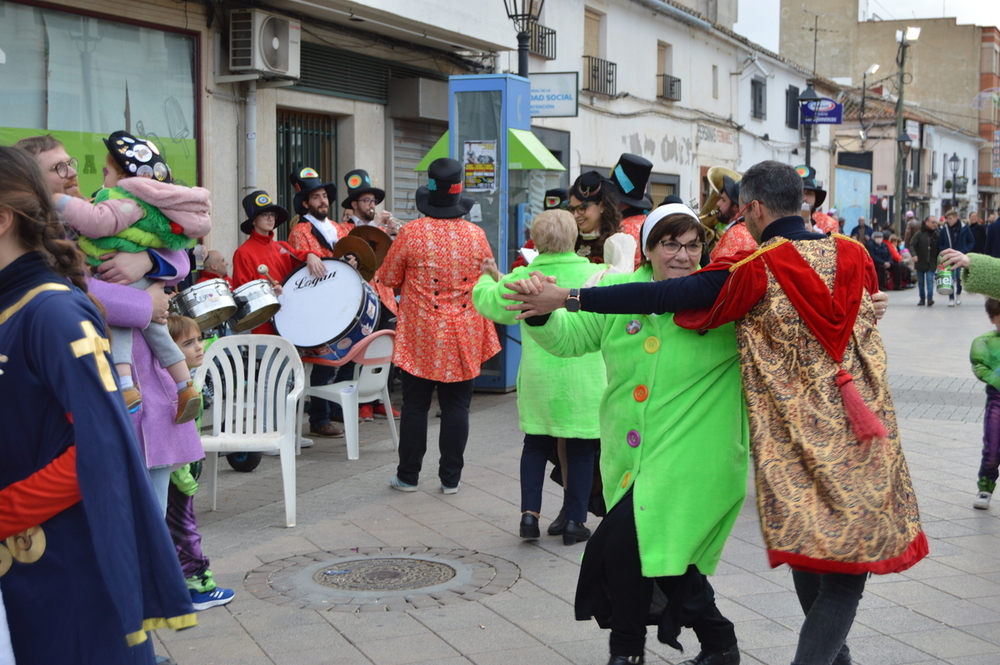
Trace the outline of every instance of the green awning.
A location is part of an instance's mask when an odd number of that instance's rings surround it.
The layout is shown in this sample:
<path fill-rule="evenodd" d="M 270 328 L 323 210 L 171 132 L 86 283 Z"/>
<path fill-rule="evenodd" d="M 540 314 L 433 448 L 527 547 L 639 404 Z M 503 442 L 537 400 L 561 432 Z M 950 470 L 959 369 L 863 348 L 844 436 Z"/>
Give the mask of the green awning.
<path fill-rule="evenodd" d="M 508 169 L 513 170 L 536 170 L 565 171 L 564 167 L 533 133 L 527 130 L 509 129 L 508 142 Z M 433 161 L 440 158 L 449 156 L 449 148 L 450 132 L 446 131 L 415 168 L 415 171 L 426 172 Z"/>
<path fill-rule="evenodd" d="M 439 139 L 425 156 L 413 170 L 420 172 L 427 172 L 431 163 L 436 159 L 449 157 L 449 137 L 450 131 L 446 130 L 444 134 Z"/>
<path fill-rule="evenodd" d="M 508 140 L 508 169 L 513 170 L 533 170 L 566 171 L 564 167 L 533 133 L 527 130 L 509 129 Z"/>

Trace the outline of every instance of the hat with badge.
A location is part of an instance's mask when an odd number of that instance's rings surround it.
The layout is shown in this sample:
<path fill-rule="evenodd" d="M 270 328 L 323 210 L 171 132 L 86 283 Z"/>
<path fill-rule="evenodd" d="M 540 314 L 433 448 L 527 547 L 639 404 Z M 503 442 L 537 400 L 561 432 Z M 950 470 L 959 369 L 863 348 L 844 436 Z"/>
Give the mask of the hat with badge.
<path fill-rule="evenodd" d="M 347 187 L 347 196 L 342 203 L 343 209 L 350 209 L 353 202 L 363 194 L 372 194 L 376 199 L 375 203 L 378 204 L 384 200 L 385 194 L 384 190 L 372 186 L 372 181 L 367 171 L 360 169 L 350 171 L 346 174 L 344 179 Z"/>
<path fill-rule="evenodd" d="M 337 200 L 337 189 L 334 183 L 323 183 L 316 170 L 310 167 L 303 167 L 290 174 L 289 181 L 296 193 L 293 200 L 293 208 L 296 214 L 304 216 L 308 212 L 305 205 L 311 193 L 323 187 L 326 191 L 331 205 Z"/>
<path fill-rule="evenodd" d="M 813 167 L 804 165 L 796 166 L 796 170 L 802 179 L 803 183 L 803 189 L 807 191 L 811 191 L 815 192 L 816 201 L 815 199 L 814 209 L 820 208 L 826 199 L 827 193 L 823 188 L 822 182 L 816 179 L 816 171 Z"/>
<path fill-rule="evenodd" d="M 125 131 L 116 131 L 103 140 L 110 154 L 114 160 L 124 171 L 127 177 L 141 177 L 168 183 L 172 181 L 172 175 L 168 166 L 154 143 L 145 139 L 138 138 Z"/>
<path fill-rule="evenodd" d="M 653 165 L 650 161 L 635 154 L 624 153 L 620 156 L 618 164 L 612 168 L 609 178 L 616 185 L 621 202 L 631 207 L 649 209 L 653 207 L 651 199 L 644 194 Z"/>
<path fill-rule="evenodd" d="M 263 190 L 257 190 L 243 198 L 242 205 L 248 218 L 239 226 L 242 232 L 249 235 L 253 232 L 253 220 L 259 215 L 266 212 L 274 212 L 276 216 L 275 223 L 275 228 L 287 222 L 289 218 L 287 210 L 278 204 Z"/>
<path fill-rule="evenodd" d="M 428 168 L 428 184 L 419 188 L 415 195 L 415 203 L 418 210 L 429 217 L 439 219 L 451 219 L 464 216 L 476 203 L 472 197 L 463 196 L 464 182 L 464 169 L 462 164 L 456 160 L 448 158 L 440 158 L 433 161 Z"/>
<path fill-rule="evenodd" d="M 568 206 L 569 195 L 566 189 L 556 188 L 558 189 L 550 189 L 545 192 L 545 196 L 543 210 L 558 209 L 566 209 Z"/>

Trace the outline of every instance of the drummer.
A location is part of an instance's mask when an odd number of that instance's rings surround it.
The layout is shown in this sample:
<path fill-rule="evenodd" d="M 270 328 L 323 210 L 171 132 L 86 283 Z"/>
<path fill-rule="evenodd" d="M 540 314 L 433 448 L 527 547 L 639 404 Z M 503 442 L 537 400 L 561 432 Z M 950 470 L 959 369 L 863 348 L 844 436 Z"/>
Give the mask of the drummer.
<path fill-rule="evenodd" d="M 362 226 L 374 226 L 382 230 L 388 235 L 393 236 L 398 232 L 398 223 L 394 220 L 390 211 L 386 210 L 376 214 L 375 207 L 383 202 L 385 195 L 384 190 L 374 187 L 368 172 L 359 168 L 348 173 L 345 177 L 345 183 L 347 187 L 347 195 L 341 204 L 351 217 L 346 223 L 352 228 Z"/>
<path fill-rule="evenodd" d="M 232 278 L 229 274 L 229 264 L 226 260 L 225 256 L 218 250 L 210 250 L 207 254 L 203 262 L 204 267 L 196 283 L 200 283 L 214 279 L 224 279 L 231 291 L 234 287 Z"/>
<path fill-rule="evenodd" d="M 288 239 L 290 245 L 298 250 L 313 252 L 321 258 L 329 258 L 333 256 L 333 247 L 340 238 L 347 235 L 349 230 L 336 223 L 329 217 L 331 205 L 337 200 L 337 187 L 332 183 L 322 181 L 316 170 L 310 167 L 304 167 L 290 174 L 289 180 L 296 192 L 293 201 L 293 209 L 296 214 Z"/>
<path fill-rule="evenodd" d="M 326 275 L 326 268 L 318 254 L 311 250 L 305 251 L 294 248 L 288 242 L 274 240 L 274 229 L 286 223 L 289 217 L 288 212 L 278 204 L 263 190 L 257 190 L 246 196 L 241 202 L 248 218 L 240 225 L 240 230 L 250 236 L 236 251 L 233 260 L 233 286 L 238 287 L 249 282 L 265 278 L 258 269 L 262 266 L 267 268 L 267 277 L 273 282 L 276 296 L 281 294 L 281 283 L 287 275 L 304 262 L 308 265 L 310 275 L 318 279 Z M 275 328 L 269 321 L 250 331 L 255 334 L 276 334 Z"/>

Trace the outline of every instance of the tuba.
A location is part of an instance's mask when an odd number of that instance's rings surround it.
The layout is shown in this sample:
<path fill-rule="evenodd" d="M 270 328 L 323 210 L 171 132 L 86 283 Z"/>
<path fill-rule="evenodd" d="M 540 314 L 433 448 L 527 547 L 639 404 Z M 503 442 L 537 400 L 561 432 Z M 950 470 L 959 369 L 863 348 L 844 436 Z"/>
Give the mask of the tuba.
<path fill-rule="evenodd" d="M 709 196 L 702 207 L 699 215 L 699 219 L 703 225 L 714 231 L 719 221 L 718 201 L 723 190 L 723 178 L 727 176 L 738 183 L 742 177 L 739 173 L 724 167 L 717 166 L 709 169 L 707 173 L 707 178 L 709 182 Z"/>

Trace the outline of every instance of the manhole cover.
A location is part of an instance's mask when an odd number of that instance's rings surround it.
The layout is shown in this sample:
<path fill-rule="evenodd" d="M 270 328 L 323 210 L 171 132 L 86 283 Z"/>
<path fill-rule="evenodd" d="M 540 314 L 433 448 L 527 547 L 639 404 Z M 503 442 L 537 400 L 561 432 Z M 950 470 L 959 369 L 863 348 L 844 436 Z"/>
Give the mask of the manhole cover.
<path fill-rule="evenodd" d="M 413 547 L 372 547 L 330 551 L 316 551 L 270 562 L 248 573 L 244 583 L 247 591 L 263 600 L 288 607 L 347 612 L 408 610 L 440 607 L 448 604 L 479 600 L 510 588 L 519 579 L 519 568 L 508 560 L 470 550 L 417 546 Z"/>
<path fill-rule="evenodd" d="M 313 576 L 313 580 L 325 586 L 340 590 L 359 591 L 386 590 L 413 590 L 439 585 L 455 577 L 456 571 L 450 566 L 440 563 L 418 559 L 398 558 L 385 558 L 342 562 L 332 567 L 324 567 Z"/>

